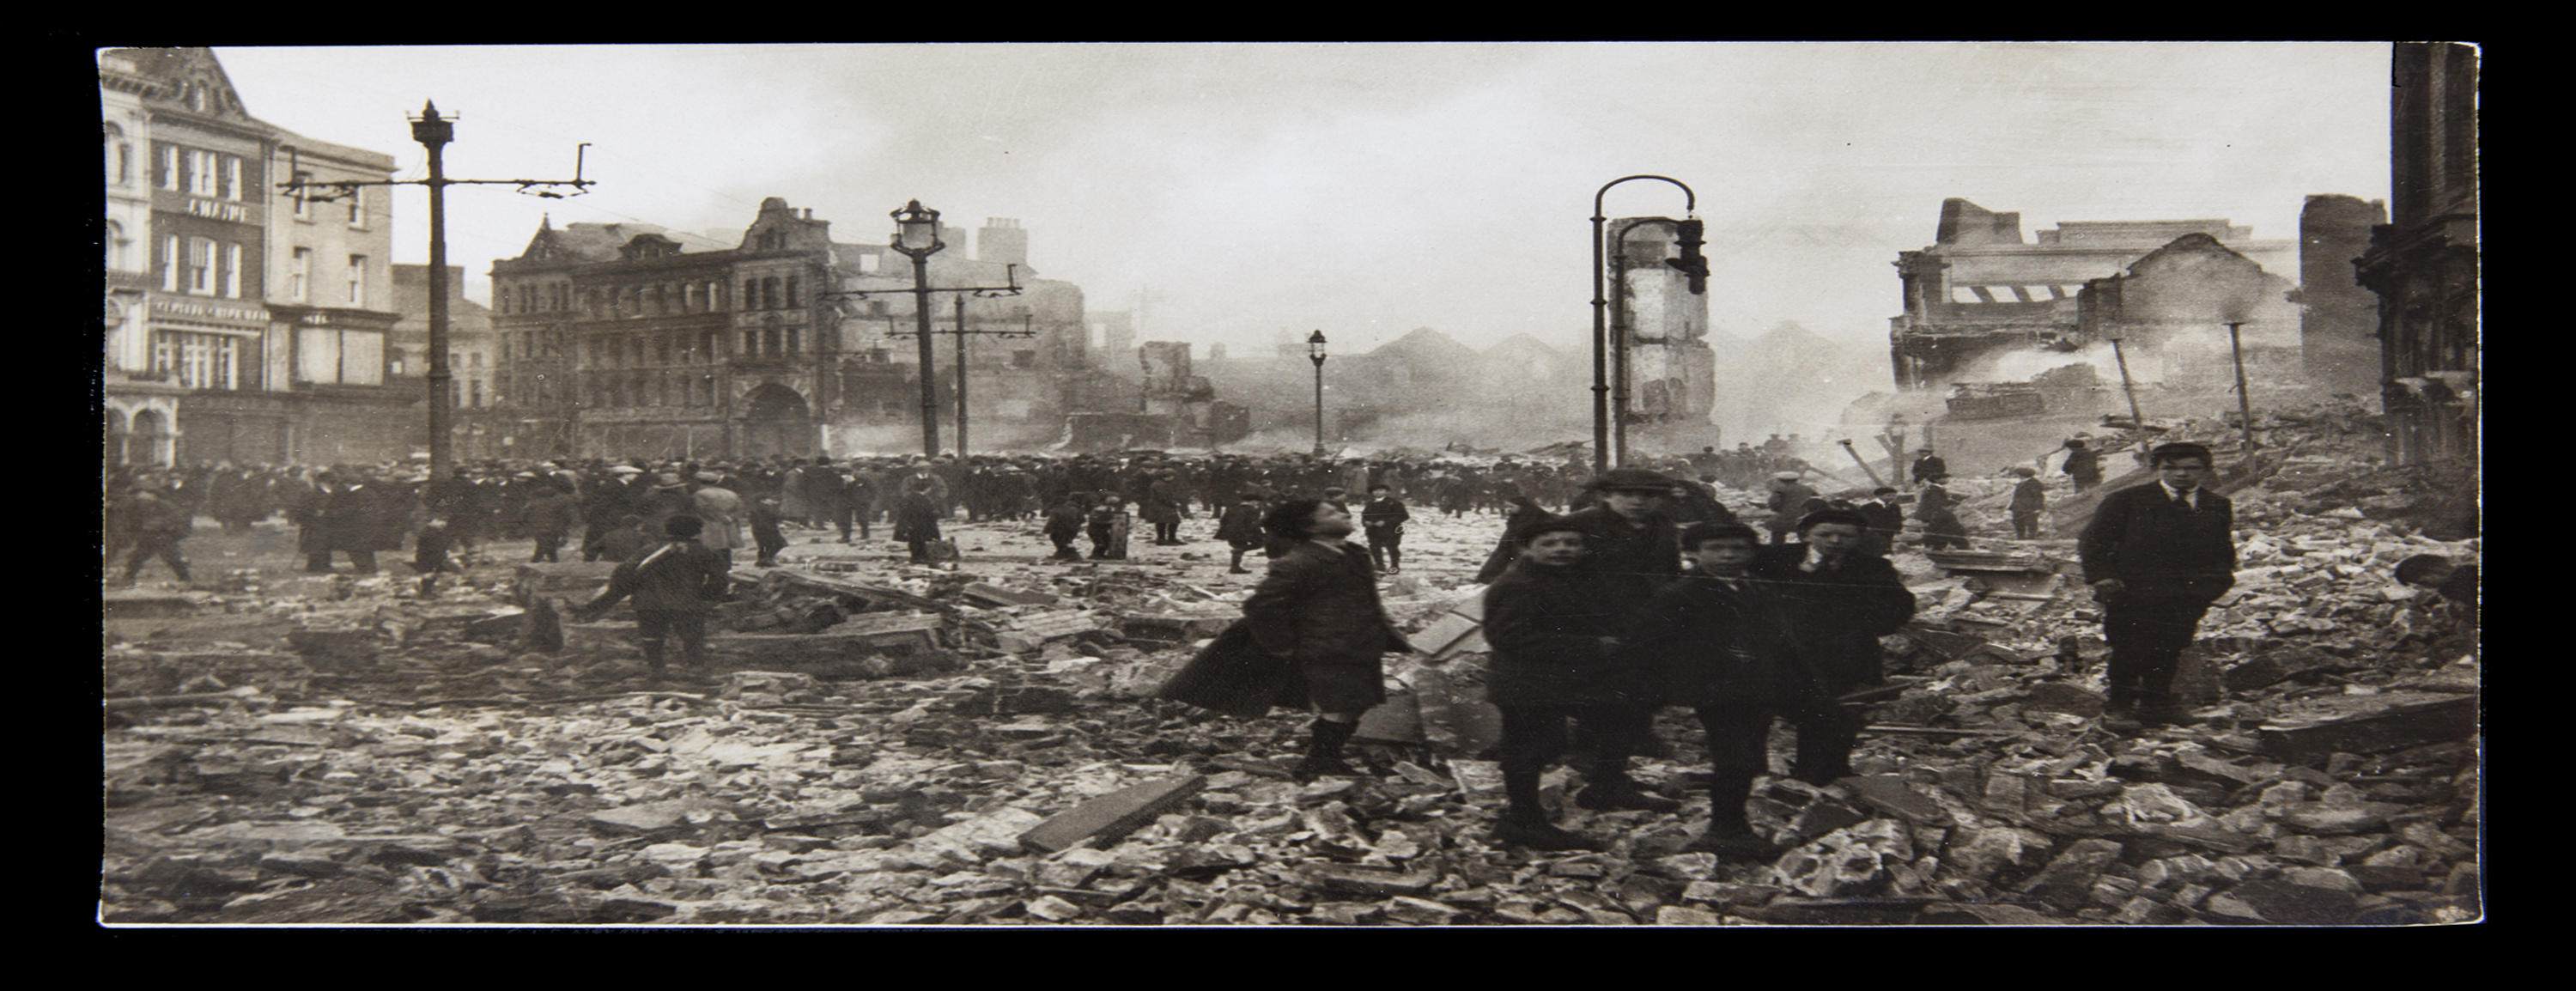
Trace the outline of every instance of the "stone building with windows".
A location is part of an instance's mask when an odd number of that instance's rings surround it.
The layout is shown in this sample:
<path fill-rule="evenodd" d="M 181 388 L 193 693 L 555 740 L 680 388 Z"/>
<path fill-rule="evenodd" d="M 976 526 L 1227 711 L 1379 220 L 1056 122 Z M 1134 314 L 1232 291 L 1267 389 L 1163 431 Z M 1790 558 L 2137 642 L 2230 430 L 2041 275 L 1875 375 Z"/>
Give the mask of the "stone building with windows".
<path fill-rule="evenodd" d="M 493 262 L 494 405 L 490 427 L 509 456 L 806 456 L 876 448 L 895 434 L 878 429 L 919 424 L 920 394 L 910 260 L 886 246 L 832 243 L 828 223 L 772 196 L 734 244 L 645 224 L 543 224 L 520 256 Z M 930 258 L 931 286 L 1007 286 L 1015 269 L 1027 291 L 1016 298 L 967 300 L 966 325 L 973 330 L 1025 330 L 1029 340 L 978 339 L 968 342 L 969 396 L 981 424 L 1061 418 L 1049 372 L 1081 357 L 1081 293 L 1071 285 L 1032 279 L 1024 266 L 1025 233 L 1018 238 L 986 236 L 987 252 L 1012 260 L 969 259 L 956 248 Z M 955 349 L 956 293 L 933 293 L 942 422 L 951 420 Z M 944 231 L 963 245 L 964 230 Z"/>
<path fill-rule="evenodd" d="M 109 137 L 109 331 L 105 370 L 111 458 L 162 463 L 372 460 L 404 454 L 417 440 L 402 433 L 409 414 L 384 385 L 383 337 L 389 325 L 390 199 L 380 187 L 316 215 L 317 205 L 275 188 L 289 159 L 321 180 L 386 181 L 394 168 L 389 156 L 302 138 L 249 115 L 213 54 L 204 48 L 110 50 L 99 55 L 103 110 L 114 128 Z"/>

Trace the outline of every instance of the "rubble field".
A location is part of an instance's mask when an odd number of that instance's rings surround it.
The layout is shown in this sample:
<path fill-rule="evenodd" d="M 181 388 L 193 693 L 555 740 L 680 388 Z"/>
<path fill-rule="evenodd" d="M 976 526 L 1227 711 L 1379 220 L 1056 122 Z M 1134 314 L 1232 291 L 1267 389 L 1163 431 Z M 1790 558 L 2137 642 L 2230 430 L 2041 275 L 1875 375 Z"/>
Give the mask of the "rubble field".
<path fill-rule="evenodd" d="M 1765 862 L 1684 851 L 1708 818 L 1699 732 L 1685 711 L 1668 710 L 1659 727 L 1670 752 L 1636 759 L 1638 780 L 1686 803 L 1678 814 L 1584 812 L 1568 800 L 1580 774 L 1552 770 L 1545 791 L 1566 827 L 1608 840 L 1602 851 L 1541 854 L 1497 845 L 1489 830 L 1502 805 L 1472 576 L 1501 526 L 1496 516 L 1418 514 L 1385 600 L 1423 653 L 1389 659 L 1391 702 L 1368 714 L 1355 747 L 1372 776 L 1292 781 L 1305 715 L 1233 721 L 1148 696 L 1234 617 L 1255 576 L 1232 576 L 1202 517 L 1184 547 L 1143 546 L 1132 561 L 1049 563 L 1035 522 L 953 524 L 967 562 L 956 572 L 906 566 L 899 544 L 841 545 L 802 529 L 778 569 L 738 568 L 706 668 L 646 687 L 629 616 L 571 624 L 561 609 L 596 592 L 606 564 L 513 565 L 525 543 L 489 545 L 458 588 L 423 600 L 404 576 L 297 576 L 271 534 L 202 534 L 189 548 L 215 582 L 104 593 L 102 919 L 109 924 L 1488 925 L 1975 925 L 2436 924 L 2481 919 L 2481 792 L 2475 636 L 2387 571 L 2413 552 L 2475 561 L 2478 541 L 2445 543 L 2328 498 L 2240 495 L 2242 573 L 2185 661 L 2191 723 L 2124 737 L 2103 728 L 2099 629 L 2066 541 L 2007 542 L 1978 529 L 1980 551 L 1924 555 L 1908 536 L 1895 557 L 1922 605 L 1916 622 L 1888 641 L 1891 675 L 1848 779 L 1823 787 L 1766 777 L 1751 811 L 1784 852 Z M 1726 492 L 1730 507 L 1758 519 L 1753 494 Z"/>

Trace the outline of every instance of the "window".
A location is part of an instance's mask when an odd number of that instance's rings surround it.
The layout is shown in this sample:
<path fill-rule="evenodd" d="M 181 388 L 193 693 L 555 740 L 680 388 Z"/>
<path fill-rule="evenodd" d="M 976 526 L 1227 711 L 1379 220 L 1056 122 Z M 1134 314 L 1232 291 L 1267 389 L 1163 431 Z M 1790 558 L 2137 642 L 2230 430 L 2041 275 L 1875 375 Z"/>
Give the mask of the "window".
<path fill-rule="evenodd" d="M 308 220 L 311 218 L 310 201 L 304 188 L 301 184 L 310 182 L 313 178 L 313 173 L 306 171 L 296 171 L 291 178 L 297 185 L 292 194 L 293 202 L 292 213 L 295 217 Z"/>
<path fill-rule="evenodd" d="M 152 368 L 156 376 L 172 379 L 184 387 L 198 389 L 237 389 L 238 342 L 234 338 L 223 335 L 163 331 L 155 336 Z"/>
<path fill-rule="evenodd" d="M 311 249 L 298 247 L 292 250 L 289 271 L 289 297 L 291 302 L 304 303 L 309 301 L 312 254 Z"/>
<path fill-rule="evenodd" d="M 363 229 L 365 224 L 363 187 L 349 187 L 347 222 L 350 227 Z"/>
<path fill-rule="evenodd" d="M 211 198 L 218 194 L 216 170 L 216 155 L 210 152 L 193 150 L 188 153 L 189 190 L 192 194 Z"/>
<path fill-rule="evenodd" d="M 485 405 L 484 383 L 480 380 L 470 381 L 471 403 L 472 407 L 481 407 Z"/>
<path fill-rule="evenodd" d="M 780 331 L 772 327 L 763 333 L 762 346 L 762 353 L 766 356 L 774 357 L 780 354 Z"/>
<path fill-rule="evenodd" d="M 858 255 L 858 269 L 861 274 L 869 274 L 879 272 L 882 260 L 882 255 L 870 253 Z"/>
<path fill-rule="evenodd" d="M 791 276 L 785 279 L 785 303 L 787 307 L 794 308 L 799 306 L 799 278 Z"/>
<path fill-rule="evenodd" d="M 774 277 L 761 279 L 761 287 L 763 308 L 773 310 L 781 308 L 780 303 L 779 280 Z"/>
<path fill-rule="evenodd" d="M 130 183 L 131 144 L 126 142 L 122 129 L 113 123 L 108 123 L 104 125 L 103 147 L 105 176 L 106 182 L 116 185 L 126 185 Z"/>
<path fill-rule="evenodd" d="M 800 353 L 800 330 L 796 328 L 787 328 L 785 332 L 785 351 L 790 354 Z"/>
<path fill-rule="evenodd" d="M 759 332 L 755 330 L 746 330 L 743 334 L 743 354 L 747 357 L 753 357 L 759 355 Z"/>
<path fill-rule="evenodd" d="M 161 288 L 166 291 L 177 292 L 180 288 L 180 263 L 181 241 L 177 236 L 169 236 L 165 238 L 161 258 Z"/>
<path fill-rule="evenodd" d="M 192 294 L 209 295 L 215 291 L 215 242 L 206 238 L 191 238 L 188 247 L 187 270 L 187 291 Z"/>
<path fill-rule="evenodd" d="M 511 335 L 505 333 L 500 336 L 500 363 L 507 364 L 512 360 L 513 346 Z"/>
<path fill-rule="evenodd" d="M 722 336 L 714 332 L 702 334 L 701 343 L 701 360 L 712 363 L 721 360 Z"/>
<path fill-rule="evenodd" d="M 224 156 L 224 169 L 223 182 L 225 199 L 238 201 L 243 198 L 242 160 L 237 156 Z"/>
<path fill-rule="evenodd" d="M 223 251 L 223 296 L 230 298 L 242 298 L 242 246 L 238 244 L 225 244 Z"/>
<path fill-rule="evenodd" d="M 347 302 L 352 307 L 363 307 L 365 303 L 365 281 L 368 258 L 362 255 L 351 255 L 348 262 L 347 279 Z"/>
<path fill-rule="evenodd" d="M 745 279 L 743 286 L 742 297 L 743 309 L 759 309 L 759 296 L 758 279 Z"/>
<path fill-rule="evenodd" d="M 161 152 L 157 184 L 163 189 L 176 190 L 181 188 L 179 149 L 175 146 L 166 144 L 161 146 Z"/>
<path fill-rule="evenodd" d="M 103 236 L 105 255 L 105 263 L 109 271 L 125 271 L 128 267 L 129 246 L 130 242 L 125 236 L 121 226 L 113 221 L 106 221 Z"/>

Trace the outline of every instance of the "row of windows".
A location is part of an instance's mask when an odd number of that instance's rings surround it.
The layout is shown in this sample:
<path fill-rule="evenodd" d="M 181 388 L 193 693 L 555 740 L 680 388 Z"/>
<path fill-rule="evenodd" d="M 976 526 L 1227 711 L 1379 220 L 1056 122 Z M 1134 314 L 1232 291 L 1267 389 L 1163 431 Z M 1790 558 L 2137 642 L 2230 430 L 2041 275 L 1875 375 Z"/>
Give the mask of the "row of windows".
<path fill-rule="evenodd" d="M 694 281 L 585 289 L 580 296 L 585 319 L 608 319 L 721 311 L 727 307 L 718 282 Z M 495 290 L 494 311 L 505 315 L 570 310 L 574 298 L 569 285 L 527 283 L 501 286 Z M 795 309 L 804 305 L 799 276 L 746 278 L 741 286 L 741 308 L 747 310 Z"/>
<path fill-rule="evenodd" d="M 346 190 L 338 201 L 343 205 L 345 212 L 345 221 L 351 228 L 364 229 L 366 225 L 365 206 L 367 199 L 367 187 L 356 187 Z M 310 198 L 304 188 L 299 186 L 292 195 L 292 213 L 298 220 L 314 220 L 315 212 L 313 208 L 316 201 Z M 316 178 L 311 171 L 296 171 L 293 178 L 296 183 L 310 183 Z"/>
<path fill-rule="evenodd" d="M 652 375 L 639 373 L 626 376 L 590 376 L 585 381 L 589 387 L 588 406 L 604 408 L 629 407 L 711 407 L 717 405 L 715 379 L 712 375 L 688 376 L 671 373 Z"/>
<path fill-rule="evenodd" d="M 163 239 L 159 264 L 161 286 L 164 291 L 232 298 L 242 298 L 243 245 L 200 237 L 182 238 L 172 234 Z"/>
<path fill-rule="evenodd" d="M 210 198 L 241 201 L 247 194 L 243 163 L 239 156 L 163 144 L 158 145 L 160 155 L 154 181 L 159 188 Z M 105 178 L 108 183 L 131 186 L 135 178 L 134 148 L 115 124 L 106 124 L 105 129 Z"/>
<path fill-rule="evenodd" d="M 498 334 L 500 345 L 500 363 L 506 365 L 515 361 L 557 357 L 560 351 L 562 335 L 558 332 L 549 331 L 542 334 L 536 331 L 504 332 Z"/>
<path fill-rule="evenodd" d="M 152 371 L 156 377 L 173 378 L 179 385 L 190 388 L 231 390 L 239 388 L 240 343 L 237 338 L 226 335 L 165 331 L 159 331 L 153 337 Z"/>
<path fill-rule="evenodd" d="M 552 283 L 544 284 L 526 283 L 499 287 L 495 294 L 495 311 L 504 314 L 570 310 L 572 297 L 571 287 L 564 283 Z"/>
<path fill-rule="evenodd" d="M 287 298 L 296 303 L 314 302 L 315 297 L 315 261 L 312 249 L 299 247 L 292 249 L 287 274 L 288 279 Z M 370 261 L 367 255 L 348 255 L 341 285 L 334 301 L 344 301 L 349 307 L 364 307 L 366 303 L 366 284 Z"/>

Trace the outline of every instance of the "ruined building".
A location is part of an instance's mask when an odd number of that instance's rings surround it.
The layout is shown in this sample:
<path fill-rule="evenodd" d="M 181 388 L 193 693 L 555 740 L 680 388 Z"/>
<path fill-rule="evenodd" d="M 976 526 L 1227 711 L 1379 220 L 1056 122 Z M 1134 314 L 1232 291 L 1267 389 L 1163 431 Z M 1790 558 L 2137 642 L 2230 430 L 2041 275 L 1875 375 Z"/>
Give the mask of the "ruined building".
<path fill-rule="evenodd" d="M 495 378 L 494 428 L 514 456 L 762 456 L 912 449 L 896 428 L 920 423 L 921 394 L 911 261 L 888 246 L 834 243 L 827 222 L 771 196 L 738 240 L 730 243 L 644 224 L 542 224 L 520 257 L 493 262 L 493 317 L 503 371 Z M 1053 373 L 1085 362 L 1081 293 L 1072 284 L 1037 278 L 1027 264 L 1027 235 L 1014 221 L 997 219 L 982 233 L 981 258 L 967 257 L 965 230 L 943 228 L 944 251 L 929 257 L 936 393 L 943 425 L 953 429 L 960 323 L 970 331 L 963 346 L 976 439 L 1038 421 L 1051 430 L 1062 409 Z M 940 287 L 1003 287 L 1017 283 L 1021 295 L 986 299 Z"/>
<path fill-rule="evenodd" d="M 2018 213 L 1994 213 L 1962 198 L 1944 200 L 1935 243 L 1921 250 L 1900 252 L 1897 262 L 1906 312 L 1891 319 L 1891 352 L 1897 386 L 1910 390 L 1937 388 L 1963 376 L 1976 376 L 1979 359 L 2010 349 L 2081 346 L 2078 295 L 2087 281 L 2115 276 L 2148 254 L 2195 233 L 2270 272 L 2289 272 L 2296 259 L 2294 242 L 2253 240 L 2251 230 L 2221 219 L 2067 222 L 2024 241 Z"/>
<path fill-rule="evenodd" d="M 213 52 L 203 48 L 133 48 L 104 51 L 98 57 L 104 135 L 106 315 L 103 366 L 106 461 L 141 464 L 370 461 L 405 456 L 427 440 L 420 385 L 388 381 L 387 331 L 397 318 L 390 299 L 391 191 L 377 185 L 331 201 L 279 190 L 288 179 L 387 182 L 395 164 L 390 155 L 309 139 L 250 116 Z"/>
<path fill-rule="evenodd" d="M 2141 380 L 2183 390 L 2221 387 L 2233 383 L 2235 352 L 2228 325 L 2235 322 L 2249 375 L 2263 380 L 2293 380 L 2301 374 L 2300 318 L 2290 299 L 2292 283 L 2204 232 L 2183 235 L 2137 259 L 2111 277 L 2086 280 L 2079 294 L 2075 344 L 2120 339 L 2132 374 Z"/>
<path fill-rule="evenodd" d="M 1706 340 L 1710 329 L 1707 295 L 1689 291 L 1689 277 L 1664 262 L 1679 257 L 1678 234 L 1671 225 L 1642 218 L 1623 218 L 1611 221 L 1608 229 L 1616 250 L 1610 261 L 1612 286 L 1611 334 L 1623 349 L 1625 383 L 1613 381 L 1614 404 L 1624 389 L 1625 403 L 1620 407 L 1629 423 L 1706 427 L 1714 400 L 1715 356 Z"/>
<path fill-rule="evenodd" d="M 497 339 L 488 308 L 465 297 L 466 276 L 462 266 L 450 265 L 446 281 L 452 438 L 454 456 L 473 459 L 505 457 L 510 453 L 499 445 L 501 434 L 494 429 L 495 377 L 501 372 Z M 388 382 L 411 394 L 425 394 L 427 363 L 429 270 L 427 265 L 397 264 L 392 267 L 393 308 L 402 315 L 389 332 L 387 343 Z"/>
<path fill-rule="evenodd" d="M 2373 229 L 2368 251 L 2358 262 L 2359 278 L 2378 298 L 2382 404 L 2391 426 L 2390 456 L 2406 464 L 2448 457 L 2476 458 L 2480 311 L 2478 239 L 2477 108 L 2478 52 L 2469 45 L 2443 43 L 2400 43 L 2395 47 L 2391 116 L 2393 199 L 2390 224 Z"/>
<path fill-rule="evenodd" d="M 2313 383 L 2337 393 L 2368 395 L 2376 392 L 2381 370 L 2377 297 L 2360 284 L 2353 264 L 2367 251 L 2371 229 L 2386 222 L 2386 201 L 2368 201 L 2345 195 L 2309 195 L 2301 215 L 2300 285 L 2292 299 L 2299 304 L 2304 368 Z"/>

